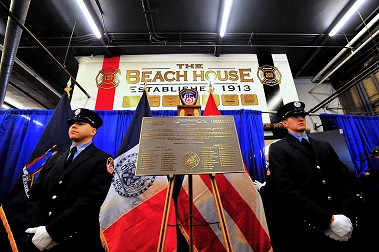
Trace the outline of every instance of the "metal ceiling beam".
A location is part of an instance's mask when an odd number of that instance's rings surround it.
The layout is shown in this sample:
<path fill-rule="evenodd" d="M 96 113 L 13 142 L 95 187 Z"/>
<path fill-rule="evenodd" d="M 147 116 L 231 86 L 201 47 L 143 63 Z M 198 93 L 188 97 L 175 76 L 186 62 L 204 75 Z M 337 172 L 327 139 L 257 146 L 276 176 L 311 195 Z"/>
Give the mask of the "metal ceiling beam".
<path fill-rule="evenodd" d="M 26 92 L 13 83 L 11 82 L 8 83 L 18 91 L 20 92 L 27 97 L 28 97 L 33 100 L 33 101 L 37 103 L 43 107 L 47 109 L 49 108 L 46 106 L 38 100 L 32 96 L 27 92 Z"/>
<path fill-rule="evenodd" d="M 304 64 L 299 71 L 295 74 L 295 78 L 299 76 L 302 72 L 319 53 L 320 53 L 322 46 L 326 44 L 330 39 L 331 38 L 327 35 L 332 29 L 334 27 L 350 8 L 354 3 L 354 1 L 349 1 L 351 2 L 347 3 L 343 9 L 334 20 L 330 25 L 328 29 L 325 32 L 325 34 L 320 34 L 320 37 L 316 39 L 314 43 L 312 44 L 319 45 L 321 46 L 315 50 L 312 54 L 312 55 L 308 57 Z"/>
<path fill-rule="evenodd" d="M 345 46 L 326 66 L 314 77 L 312 78 L 312 82 L 316 82 L 339 58 L 349 50 L 351 50 L 351 48 L 355 42 L 356 42 L 365 34 L 369 32 L 369 28 L 370 30 L 376 23 L 379 19 L 379 14 L 378 14 L 366 25 L 368 26 L 363 27 L 355 37 L 347 44 Z"/>
<path fill-rule="evenodd" d="M 360 81 L 361 81 L 368 76 L 375 72 L 379 70 L 379 60 L 376 60 L 376 61 L 368 66 L 361 72 L 356 76 L 355 76 L 349 81 L 342 86 L 334 93 L 323 101 L 319 103 L 319 104 L 312 108 L 307 112 L 311 113 L 315 113 L 320 109 L 326 106 L 340 95 L 342 94 L 351 88 L 355 85 Z"/>
<path fill-rule="evenodd" d="M 368 39 L 365 41 L 349 55 L 339 64 L 331 71 L 325 76 L 324 76 L 322 80 L 315 85 L 312 89 L 307 92 L 310 94 L 311 94 L 313 90 L 314 90 L 328 78 L 343 65 L 358 52 L 379 34 L 379 30 L 374 33 L 375 34 L 370 35 L 369 39 Z"/>
<path fill-rule="evenodd" d="M 44 52 L 48 54 L 48 55 L 54 62 L 60 68 L 67 74 L 82 91 L 89 99 L 91 97 L 68 71 L 44 46 L 18 19 L 17 17 L 13 15 L 13 13 L 9 11 L 7 7 L 1 2 L 0 3 L 0 7 L 1 7 L 7 12 L 9 17 L 17 24 L 17 26 L 27 33 L 27 34 Z M 4 50 L 3 55 L 6 50 L 5 45 L 4 43 Z M 19 1 L 23 2 L 25 1 L 21 0 Z M 5 98 L 5 94 L 4 92 L 4 96 Z M 7 35 L 6 38 L 7 40 Z"/>
<path fill-rule="evenodd" d="M 3 106 L 5 105 L 13 109 L 19 109 L 17 107 L 5 101 L 4 100 L 2 107 L 1 108 L 5 107 Z"/>

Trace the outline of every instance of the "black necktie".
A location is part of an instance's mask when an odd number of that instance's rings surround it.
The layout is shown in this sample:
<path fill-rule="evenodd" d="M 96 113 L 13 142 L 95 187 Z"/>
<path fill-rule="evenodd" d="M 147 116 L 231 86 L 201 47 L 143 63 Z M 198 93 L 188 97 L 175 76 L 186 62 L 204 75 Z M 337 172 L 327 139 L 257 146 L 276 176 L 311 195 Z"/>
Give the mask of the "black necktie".
<path fill-rule="evenodd" d="M 308 145 L 309 143 L 309 141 L 304 138 L 302 138 L 301 143 Z"/>
<path fill-rule="evenodd" d="M 72 161 L 76 152 L 77 152 L 77 148 L 75 145 L 71 150 L 68 158 L 66 162 L 66 167 L 68 167 Z"/>
<path fill-rule="evenodd" d="M 311 146 L 309 141 L 304 138 L 302 138 L 301 142 L 305 147 L 310 148 Z"/>

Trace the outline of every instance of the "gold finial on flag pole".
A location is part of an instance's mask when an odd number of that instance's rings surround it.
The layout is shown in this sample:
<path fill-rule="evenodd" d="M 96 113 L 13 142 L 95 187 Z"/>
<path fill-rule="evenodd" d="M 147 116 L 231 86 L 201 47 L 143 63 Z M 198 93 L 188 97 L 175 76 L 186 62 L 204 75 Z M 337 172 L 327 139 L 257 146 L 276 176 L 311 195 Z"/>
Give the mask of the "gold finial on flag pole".
<path fill-rule="evenodd" d="M 69 99 L 70 99 L 71 89 L 72 91 L 71 85 L 70 83 L 69 85 L 71 78 L 67 84 L 66 88 L 63 90 L 66 91 L 67 94 Z"/>
<path fill-rule="evenodd" d="M 209 82 L 209 88 L 208 92 L 213 93 L 214 89 L 211 79 Z"/>
<path fill-rule="evenodd" d="M 146 92 L 146 96 L 148 94 L 147 85 L 146 81 L 145 83 L 144 81 L 143 90 L 144 91 Z"/>

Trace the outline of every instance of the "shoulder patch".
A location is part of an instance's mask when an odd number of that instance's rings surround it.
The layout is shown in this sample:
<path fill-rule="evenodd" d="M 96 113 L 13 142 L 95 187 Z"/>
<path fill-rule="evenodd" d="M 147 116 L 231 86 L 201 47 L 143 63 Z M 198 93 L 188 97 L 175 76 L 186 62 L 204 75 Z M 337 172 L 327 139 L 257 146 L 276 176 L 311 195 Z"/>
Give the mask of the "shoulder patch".
<path fill-rule="evenodd" d="M 114 170 L 114 159 L 111 157 L 110 156 L 107 160 L 106 164 L 106 168 L 109 173 L 112 174 L 113 174 Z"/>

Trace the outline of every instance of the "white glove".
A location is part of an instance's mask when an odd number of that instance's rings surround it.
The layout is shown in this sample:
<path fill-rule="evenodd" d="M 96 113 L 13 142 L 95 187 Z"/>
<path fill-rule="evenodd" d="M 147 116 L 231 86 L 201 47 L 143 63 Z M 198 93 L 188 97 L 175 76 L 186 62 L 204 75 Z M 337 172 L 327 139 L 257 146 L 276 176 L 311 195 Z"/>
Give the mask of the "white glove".
<path fill-rule="evenodd" d="M 253 181 L 254 186 L 258 192 L 259 191 L 260 191 L 261 188 L 266 185 L 266 181 L 262 183 L 256 180 Z"/>
<path fill-rule="evenodd" d="M 49 250 L 58 244 L 56 241 L 55 243 L 53 239 L 48 246 L 47 245 L 46 250 Z"/>
<path fill-rule="evenodd" d="M 56 245 L 57 243 L 54 242 L 48 233 L 46 229 L 46 226 L 40 226 L 38 227 L 32 228 L 28 228 L 25 232 L 30 234 L 34 233 L 34 235 L 32 239 L 32 243 L 41 251 L 46 250 L 44 249 L 49 249 Z"/>
<path fill-rule="evenodd" d="M 332 239 L 333 239 L 337 241 L 346 241 L 350 239 L 351 238 L 351 234 L 348 236 L 341 237 L 339 236 L 335 233 L 329 228 L 324 232 L 325 234 L 326 235 Z"/>
<path fill-rule="evenodd" d="M 334 215 L 334 220 L 329 226 L 329 228 L 338 236 L 342 238 L 340 239 L 346 240 L 344 239 L 348 240 L 351 237 L 353 229 L 353 227 L 350 219 L 344 215 L 340 214 L 336 215 Z"/>

